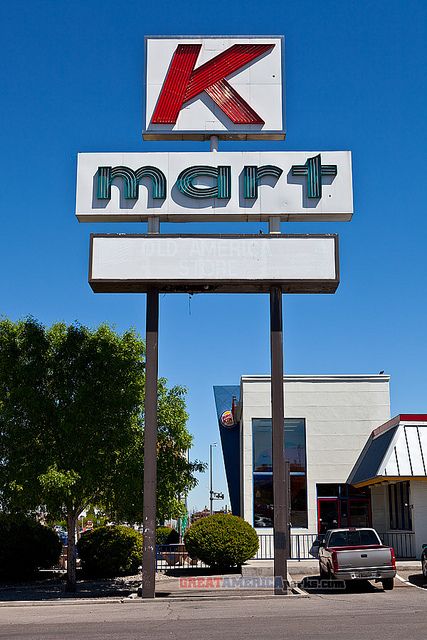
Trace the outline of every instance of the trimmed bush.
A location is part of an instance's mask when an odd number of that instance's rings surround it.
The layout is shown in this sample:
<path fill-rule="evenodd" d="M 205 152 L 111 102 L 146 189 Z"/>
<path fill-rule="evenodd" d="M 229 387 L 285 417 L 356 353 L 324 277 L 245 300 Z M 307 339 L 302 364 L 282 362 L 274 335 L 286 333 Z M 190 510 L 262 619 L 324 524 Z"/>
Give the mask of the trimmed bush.
<path fill-rule="evenodd" d="M 58 563 L 62 547 L 59 537 L 53 530 L 42 525 L 29 517 L 9 515 L 0 513 L 0 581 L 19 580 L 30 578 L 36 574 L 38 569 L 48 569 Z"/>
<path fill-rule="evenodd" d="M 224 514 L 217 514 L 202 518 L 193 524 L 185 533 L 184 540 L 186 548 L 191 558 L 197 558 L 212 567 L 223 570 L 230 567 L 238 566 L 254 556 L 258 549 L 259 543 L 257 534 L 254 528 L 240 517 Z"/>
<path fill-rule="evenodd" d="M 156 544 L 160 545 L 177 544 L 179 543 L 179 533 L 174 529 L 170 527 L 165 526 L 161 526 L 156 529 Z"/>
<path fill-rule="evenodd" d="M 84 574 L 88 577 L 112 577 L 136 574 L 142 560 L 142 535 L 130 527 L 119 525 L 103 526 L 83 534 L 76 545 Z"/>

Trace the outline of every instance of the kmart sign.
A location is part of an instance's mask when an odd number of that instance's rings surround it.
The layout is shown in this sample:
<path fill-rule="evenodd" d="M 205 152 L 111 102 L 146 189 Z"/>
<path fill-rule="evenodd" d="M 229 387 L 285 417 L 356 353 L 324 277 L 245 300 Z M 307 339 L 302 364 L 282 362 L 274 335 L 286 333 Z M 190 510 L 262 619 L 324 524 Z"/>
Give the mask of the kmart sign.
<path fill-rule="evenodd" d="M 284 220 L 304 221 L 319 220 L 350 220 L 353 212 L 351 153 L 342 151 L 314 152 L 254 152 L 210 153 L 79 153 L 78 162 L 76 215 L 80 221 L 145 221 L 151 216 L 159 216 L 163 221 L 264 220 L 274 215 Z"/>
<path fill-rule="evenodd" d="M 215 135 L 225 139 L 270 139 L 277 140 L 285 138 L 284 59 L 284 37 L 252 37 L 244 36 L 222 37 L 193 37 L 146 37 L 145 46 L 144 140 L 158 139 L 175 140 L 188 139 L 203 140 Z"/>

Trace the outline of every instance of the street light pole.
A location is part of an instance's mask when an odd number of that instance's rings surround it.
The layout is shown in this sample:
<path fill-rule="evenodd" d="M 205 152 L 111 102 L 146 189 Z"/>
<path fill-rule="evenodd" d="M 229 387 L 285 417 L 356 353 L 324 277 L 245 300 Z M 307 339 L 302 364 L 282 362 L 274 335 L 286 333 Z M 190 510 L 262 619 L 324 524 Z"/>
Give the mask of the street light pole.
<path fill-rule="evenodd" d="M 209 458 L 210 480 L 210 490 L 209 494 L 210 498 L 210 515 L 214 514 L 213 513 L 213 499 L 214 501 L 213 492 L 213 448 L 217 446 L 217 443 L 213 443 L 209 445 Z"/>

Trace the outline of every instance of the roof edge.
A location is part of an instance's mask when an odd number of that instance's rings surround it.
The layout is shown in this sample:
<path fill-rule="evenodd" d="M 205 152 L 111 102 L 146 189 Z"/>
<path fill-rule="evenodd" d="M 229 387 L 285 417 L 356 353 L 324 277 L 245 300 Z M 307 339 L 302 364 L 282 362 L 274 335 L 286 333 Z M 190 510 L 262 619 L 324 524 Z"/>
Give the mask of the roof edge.
<path fill-rule="evenodd" d="M 371 438 L 374 439 L 381 435 L 390 429 L 395 427 L 396 426 L 401 422 L 399 414 L 389 420 L 373 430 L 371 434 Z"/>
<path fill-rule="evenodd" d="M 401 423 L 416 422 L 414 423 L 427 422 L 427 414 L 397 414 L 397 415 L 373 430 L 371 434 L 372 438 L 375 438 Z"/>
<path fill-rule="evenodd" d="M 418 481 L 427 482 L 427 476 L 410 476 L 404 475 L 402 476 L 376 476 L 372 478 L 358 482 L 354 483 L 353 486 L 357 488 L 361 488 L 374 485 L 381 484 L 385 485 L 392 484 L 405 481 Z"/>
<path fill-rule="evenodd" d="M 365 381 L 386 382 L 390 381 L 390 375 L 384 374 L 285 374 L 283 377 L 285 382 L 299 382 L 297 381 L 306 382 L 312 381 L 315 382 L 352 382 L 350 381 L 359 382 Z M 271 378 L 270 374 L 257 374 L 253 375 L 241 375 L 241 382 L 247 383 L 256 382 L 268 382 Z"/>
<path fill-rule="evenodd" d="M 399 414 L 400 418 L 400 422 L 427 422 L 427 414 Z"/>

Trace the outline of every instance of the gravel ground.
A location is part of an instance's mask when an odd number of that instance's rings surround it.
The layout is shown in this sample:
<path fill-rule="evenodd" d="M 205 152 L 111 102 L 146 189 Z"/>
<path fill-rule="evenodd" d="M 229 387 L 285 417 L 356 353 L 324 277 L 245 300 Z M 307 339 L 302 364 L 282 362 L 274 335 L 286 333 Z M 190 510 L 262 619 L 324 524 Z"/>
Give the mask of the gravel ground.
<path fill-rule="evenodd" d="M 57 574 L 53 576 L 51 571 L 47 577 L 27 582 L 0 584 L 0 602 L 15 601 L 29 601 L 76 598 L 127 597 L 136 592 L 141 583 L 141 574 L 108 579 L 86 580 L 78 580 L 76 593 L 65 593 L 65 574 Z M 162 573 L 156 573 L 156 583 L 170 579 Z"/>

